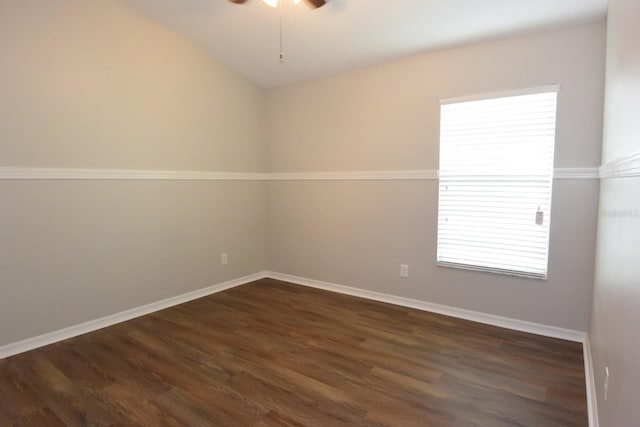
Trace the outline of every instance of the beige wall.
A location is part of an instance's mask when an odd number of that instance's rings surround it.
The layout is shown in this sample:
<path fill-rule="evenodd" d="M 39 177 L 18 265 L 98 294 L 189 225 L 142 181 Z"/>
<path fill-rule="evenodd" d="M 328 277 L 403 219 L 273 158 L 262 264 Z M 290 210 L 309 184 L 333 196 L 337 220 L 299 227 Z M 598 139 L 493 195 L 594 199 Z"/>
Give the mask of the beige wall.
<path fill-rule="evenodd" d="M 267 92 L 268 164 L 271 172 L 299 172 L 438 169 L 439 99 L 560 83 L 555 167 L 594 167 L 599 164 L 604 70 L 605 26 L 600 22 L 562 30 L 545 32 L 441 51 L 299 84 L 272 89 Z M 293 181 L 269 183 L 269 266 L 274 271 L 580 331 L 587 330 L 592 287 L 598 184 L 597 180 L 556 180 L 554 184 L 549 272 L 547 282 L 442 268 L 435 266 L 437 180 L 419 181 Z M 410 264 L 410 278 L 399 278 L 399 264 Z"/>
<path fill-rule="evenodd" d="M 637 425 L 640 418 L 640 408 L 637 403 L 640 395 L 640 370 L 638 364 L 640 356 L 640 262 L 640 170 L 640 46 L 637 42 L 640 38 L 640 3 L 634 0 L 609 0 L 604 138 L 603 143 L 603 166 L 609 166 L 614 160 L 627 159 L 627 168 L 635 170 L 635 177 L 602 179 L 598 225 L 595 287 L 590 333 L 600 421 L 600 426 L 626 426 Z M 604 367 L 609 366 L 610 373 L 608 399 L 604 401 Z"/>
<path fill-rule="evenodd" d="M 604 26 L 602 22 L 556 31 L 552 31 L 440 51 L 307 82 L 267 90 L 269 139 L 267 164 L 271 172 L 375 170 L 438 169 L 439 99 L 556 84 L 561 84 L 558 109 L 558 123 L 555 167 L 599 166 L 604 64 Z"/>
<path fill-rule="evenodd" d="M 125 1 L 39 0 L 20 1 L 0 0 L 0 52 L 2 59 L 0 98 L 0 165 L 35 166 L 240 171 L 258 171 L 264 169 L 263 118 L 263 91 L 213 59 L 189 41 L 142 15 Z"/>
<path fill-rule="evenodd" d="M 137 13 L 125 0 L 96 1 L 74 0 L 0 1 L 0 167 L 12 166 L 257 172 L 264 170 L 264 91 L 235 74 L 182 37 Z M 263 270 L 266 262 L 266 188 L 264 182 L 120 181 L 2 181 L 0 188 L 0 346 L 40 334 Z M 229 252 L 230 265 L 220 266 L 220 252 Z"/>

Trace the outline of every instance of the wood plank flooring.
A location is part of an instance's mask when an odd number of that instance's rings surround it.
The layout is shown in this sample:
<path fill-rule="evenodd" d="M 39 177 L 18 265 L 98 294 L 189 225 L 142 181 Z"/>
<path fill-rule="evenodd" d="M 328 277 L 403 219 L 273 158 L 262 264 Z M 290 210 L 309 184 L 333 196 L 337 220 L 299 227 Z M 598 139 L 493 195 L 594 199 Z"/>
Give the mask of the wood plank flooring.
<path fill-rule="evenodd" d="M 114 425 L 169 426 L 543 426 L 588 426 L 582 345 L 498 328 L 429 313 L 265 279 L 27 353 L 0 360 L 0 426 L 110 426 Z"/>

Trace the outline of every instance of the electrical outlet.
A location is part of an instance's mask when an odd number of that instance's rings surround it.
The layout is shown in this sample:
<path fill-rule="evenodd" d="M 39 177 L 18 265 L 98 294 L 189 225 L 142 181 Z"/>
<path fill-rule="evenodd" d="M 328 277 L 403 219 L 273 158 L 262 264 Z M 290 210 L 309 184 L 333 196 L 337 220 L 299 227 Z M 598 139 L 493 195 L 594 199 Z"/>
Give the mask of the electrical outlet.
<path fill-rule="evenodd" d="M 221 264 L 224 265 L 228 264 L 229 260 L 228 259 L 228 254 L 226 253 L 222 253 L 220 257 Z"/>
<path fill-rule="evenodd" d="M 400 276 L 405 278 L 409 276 L 409 266 L 405 264 L 401 264 L 400 269 Z"/>
<path fill-rule="evenodd" d="M 609 373 L 609 369 L 607 365 L 605 368 L 604 387 L 604 399 L 606 402 L 608 395 L 609 377 L 610 377 Z"/>

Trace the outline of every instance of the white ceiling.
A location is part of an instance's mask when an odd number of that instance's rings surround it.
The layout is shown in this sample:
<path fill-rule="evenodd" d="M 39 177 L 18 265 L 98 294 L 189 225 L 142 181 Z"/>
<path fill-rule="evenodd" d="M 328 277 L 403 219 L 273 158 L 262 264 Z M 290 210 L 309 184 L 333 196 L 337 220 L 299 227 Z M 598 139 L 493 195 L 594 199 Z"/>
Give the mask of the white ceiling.
<path fill-rule="evenodd" d="M 146 15 L 184 34 L 209 51 L 216 58 L 263 87 L 272 87 L 400 58 L 427 51 L 506 35 L 591 21 L 605 16 L 608 0 L 329 0 L 324 7 L 313 10 L 302 4 L 295 6 L 291 0 L 284 0 L 283 18 L 284 64 L 279 62 L 279 10 L 270 8 L 259 0 L 249 0 L 243 5 L 232 4 L 226 0 L 128 0 Z"/>

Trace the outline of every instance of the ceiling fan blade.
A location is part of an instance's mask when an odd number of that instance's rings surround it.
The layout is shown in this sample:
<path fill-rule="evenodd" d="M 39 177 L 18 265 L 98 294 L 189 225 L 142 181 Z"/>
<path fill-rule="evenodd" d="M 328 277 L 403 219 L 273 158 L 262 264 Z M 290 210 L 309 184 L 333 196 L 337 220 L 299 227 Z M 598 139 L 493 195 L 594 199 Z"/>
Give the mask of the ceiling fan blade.
<path fill-rule="evenodd" d="M 307 0 L 307 1 L 312 8 L 318 8 L 323 6 L 326 4 L 326 0 Z M 246 0 L 228 0 L 231 2 L 237 4 L 242 4 L 246 2 Z"/>
<path fill-rule="evenodd" d="M 327 3 L 326 2 L 325 0 L 307 0 L 310 5 L 314 8 L 318 8 L 323 6 Z"/>

